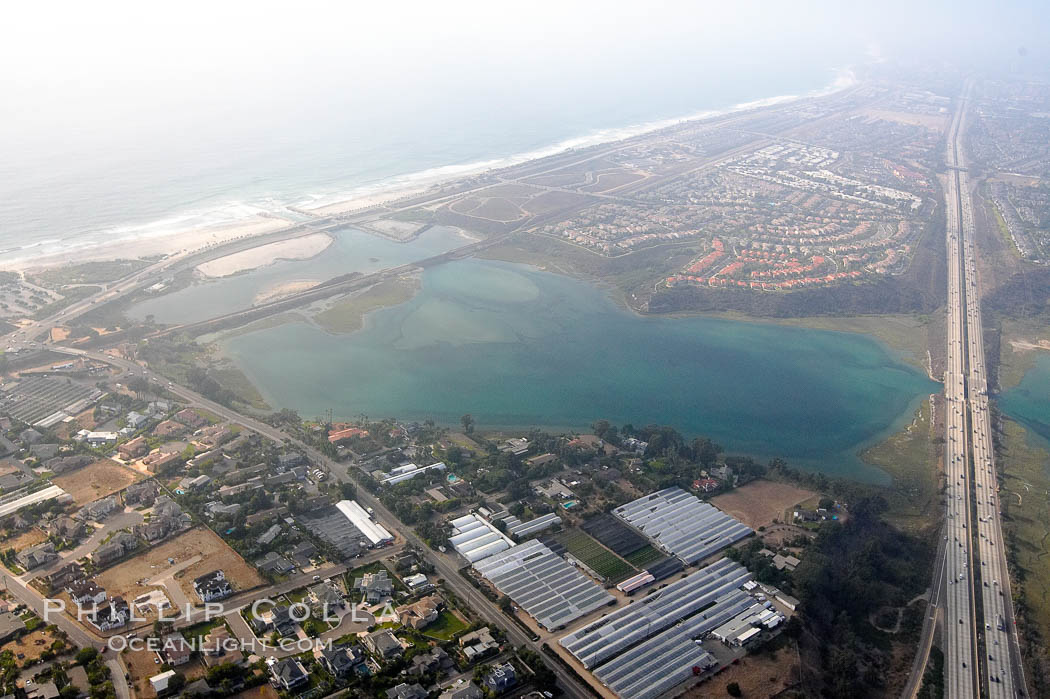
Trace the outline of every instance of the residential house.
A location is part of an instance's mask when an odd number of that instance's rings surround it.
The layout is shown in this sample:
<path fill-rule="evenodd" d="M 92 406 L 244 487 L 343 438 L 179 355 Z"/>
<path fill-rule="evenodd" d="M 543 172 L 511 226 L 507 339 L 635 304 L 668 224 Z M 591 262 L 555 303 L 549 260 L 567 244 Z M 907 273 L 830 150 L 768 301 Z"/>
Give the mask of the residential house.
<path fill-rule="evenodd" d="M 483 699 L 484 694 L 480 688 L 472 682 L 468 682 L 465 684 L 451 687 L 440 694 L 438 699 Z"/>
<path fill-rule="evenodd" d="M 84 578 L 84 573 L 82 568 L 77 562 L 72 562 L 45 576 L 43 580 L 47 586 L 50 593 L 54 593 L 58 590 L 66 588 L 71 582 Z"/>
<path fill-rule="evenodd" d="M 69 681 L 69 685 L 77 690 L 76 699 L 83 699 L 89 696 L 90 690 L 90 682 L 85 668 L 80 665 L 74 665 L 66 669 L 66 674 Z"/>
<path fill-rule="evenodd" d="M 60 515 L 47 522 L 44 527 L 48 534 L 57 538 L 72 541 L 79 539 L 85 534 L 85 525 L 81 522 L 71 517 L 64 515 Z"/>
<path fill-rule="evenodd" d="M 216 449 L 204 452 L 196 455 L 187 462 L 187 467 L 193 469 L 199 469 L 214 463 L 222 457 L 221 451 Z"/>
<path fill-rule="evenodd" d="M 85 466 L 94 462 L 96 458 L 83 454 L 66 456 L 57 456 L 44 462 L 44 467 L 49 471 L 56 475 L 71 471 Z"/>
<path fill-rule="evenodd" d="M 294 563 L 300 567 L 306 567 L 312 565 L 312 559 L 319 554 L 315 545 L 308 541 L 303 541 L 288 553 Z"/>
<path fill-rule="evenodd" d="M 201 648 L 201 654 L 206 666 L 210 667 L 227 663 L 240 663 L 243 659 L 243 654 L 236 639 L 231 636 L 225 624 L 214 628 L 206 635 Z"/>
<path fill-rule="evenodd" d="M 111 443 L 116 442 L 119 436 L 117 432 L 107 431 L 95 431 L 81 430 L 74 439 L 84 442 L 93 447 L 99 447 Z"/>
<path fill-rule="evenodd" d="M 412 658 L 411 663 L 407 671 L 409 674 L 417 677 L 431 673 L 439 675 L 444 674 L 454 668 L 454 663 L 445 650 L 438 645 L 426 653 L 417 654 Z"/>
<path fill-rule="evenodd" d="M 188 430 L 186 426 L 173 420 L 164 420 L 154 427 L 153 432 L 154 436 L 162 438 L 169 438 L 177 436 Z"/>
<path fill-rule="evenodd" d="M 210 475 L 202 474 L 192 477 L 186 477 L 181 480 L 179 484 L 179 488 L 184 491 L 188 492 L 202 489 L 208 485 L 211 481 Z"/>
<path fill-rule="evenodd" d="M 168 670 L 151 677 L 150 678 L 150 682 L 155 694 L 158 696 L 162 696 L 168 692 L 168 686 L 172 678 L 174 678 L 177 673 L 173 670 Z"/>
<path fill-rule="evenodd" d="M 229 582 L 225 577 L 224 571 L 219 569 L 198 577 L 194 579 L 193 584 L 194 589 L 201 601 L 208 602 L 223 599 L 230 596 L 233 591 Z"/>
<path fill-rule="evenodd" d="M 53 544 L 49 542 L 44 542 L 40 544 L 26 548 L 16 554 L 16 559 L 20 566 L 26 570 L 31 570 L 47 563 L 58 557 Z"/>
<path fill-rule="evenodd" d="M 363 637 L 363 643 L 368 650 L 382 659 L 387 660 L 402 656 L 403 650 L 400 642 L 392 632 L 388 629 L 381 629 L 368 634 Z"/>
<path fill-rule="evenodd" d="M 530 445 L 528 440 L 524 438 L 513 438 L 507 440 L 498 448 L 500 452 L 509 453 L 518 456 L 524 455 L 528 450 Z"/>
<path fill-rule="evenodd" d="M 128 486 L 124 493 L 124 501 L 127 506 L 151 506 L 155 499 L 157 491 L 157 486 L 155 482 L 151 480 L 146 480 Z"/>
<path fill-rule="evenodd" d="M 88 556 L 95 566 L 107 566 L 139 548 L 140 542 L 136 535 L 124 531 L 119 531 L 108 541 L 101 545 Z"/>
<path fill-rule="evenodd" d="M 402 578 L 403 581 L 408 587 L 411 592 L 419 592 L 424 591 L 432 587 L 426 575 L 421 573 L 419 573 Z"/>
<path fill-rule="evenodd" d="M 225 425 L 218 425 L 210 427 L 204 428 L 194 435 L 194 442 L 206 449 L 214 449 L 231 440 L 234 436 L 233 432 Z"/>
<path fill-rule="evenodd" d="M 375 573 L 365 573 L 361 578 L 355 578 L 353 586 L 355 591 L 363 593 L 365 601 L 370 604 L 374 604 L 381 601 L 385 598 L 390 597 L 393 591 L 393 584 L 386 571 L 384 570 Z"/>
<path fill-rule="evenodd" d="M 26 693 L 26 699 L 59 699 L 60 693 L 54 681 L 47 681 L 31 686 Z"/>
<path fill-rule="evenodd" d="M 181 459 L 181 455 L 176 452 L 165 452 L 158 448 L 142 460 L 142 463 L 150 473 L 163 473 L 177 464 Z"/>
<path fill-rule="evenodd" d="M 178 666 L 183 665 L 189 662 L 193 651 L 191 644 L 179 633 L 175 632 L 167 635 L 162 638 L 161 653 L 166 663 L 172 666 Z"/>
<path fill-rule="evenodd" d="M 345 601 L 341 592 L 334 584 L 329 581 L 324 581 L 312 586 L 308 589 L 311 608 L 326 617 L 333 616 L 345 607 Z"/>
<path fill-rule="evenodd" d="M 11 639 L 25 631 L 26 627 L 22 619 L 18 616 L 9 612 L 0 613 L 0 643 L 5 643 Z"/>
<path fill-rule="evenodd" d="M 273 628 L 277 633 L 283 637 L 292 637 L 296 636 L 298 622 L 291 617 L 290 607 L 285 605 L 278 605 L 272 609 L 269 622 L 269 626 Z"/>
<path fill-rule="evenodd" d="M 507 662 L 495 666 L 483 677 L 483 685 L 495 694 L 500 694 L 517 684 L 517 678 L 514 666 L 511 663 Z"/>
<path fill-rule="evenodd" d="M 334 677 L 345 678 L 349 676 L 360 666 L 365 663 L 365 657 L 361 647 L 353 645 L 348 647 L 338 646 L 323 646 L 319 660 L 322 664 Z"/>
<path fill-rule="evenodd" d="M 294 570 L 295 566 L 291 561 L 277 553 L 271 551 L 261 558 L 256 560 L 254 564 L 261 572 L 274 575 L 282 575 Z"/>
<path fill-rule="evenodd" d="M 205 511 L 211 518 L 226 519 L 235 517 L 240 511 L 243 506 L 239 503 L 224 504 L 220 501 L 211 501 L 205 504 Z"/>
<path fill-rule="evenodd" d="M 280 535 L 282 528 L 279 523 L 271 526 L 261 535 L 257 539 L 258 543 L 264 546 L 268 546 Z"/>
<path fill-rule="evenodd" d="M 283 454 L 278 456 L 278 467 L 282 469 L 289 469 L 293 467 L 298 466 L 306 462 L 306 459 L 304 455 L 298 452 L 289 452 L 291 453 Z"/>
<path fill-rule="evenodd" d="M 411 604 L 400 607 L 396 610 L 403 625 L 419 630 L 437 621 L 443 603 L 441 599 L 435 595 L 430 595 Z"/>
<path fill-rule="evenodd" d="M 107 599 L 107 592 L 92 580 L 78 580 L 69 584 L 66 589 L 69 594 L 72 601 L 80 608 L 91 607 L 101 604 Z"/>
<path fill-rule="evenodd" d="M 82 507 L 79 513 L 84 518 L 96 521 L 100 521 L 116 510 L 122 509 L 118 496 L 116 494 L 92 502 Z"/>
<path fill-rule="evenodd" d="M 149 420 L 148 416 L 142 414 L 135 411 L 130 411 L 125 417 L 125 424 L 135 430 L 137 430 L 144 426 Z"/>
<path fill-rule="evenodd" d="M 499 644 L 492 635 L 488 627 L 484 627 L 475 631 L 465 634 L 459 638 L 458 642 L 462 652 L 467 660 L 472 663 L 483 658 L 496 653 L 499 649 Z"/>
<path fill-rule="evenodd" d="M 299 660 L 293 657 L 289 657 L 277 661 L 270 666 L 271 682 L 275 688 L 285 691 L 289 691 L 308 683 L 309 679 L 305 669 Z"/>
<path fill-rule="evenodd" d="M 208 424 L 207 420 L 200 416 L 197 412 L 189 408 L 185 408 L 174 415 L 174 419 L 182 424 L 195 429 Z"/>
<path fill-rule="evenodd" d="M 118 446 L 118 453 L 123 460 L 129 461 L 145 455 L 149 452 L 149 446 L 144 436 L 139 436 Z"/>
<path fill-rule="evenodd" d="M 429 693 L 418 683 L 412 684 L 402 683 L 385 691 L 387 699 L 426 699 Z"/>
<path fill-rule="evenodd" d="M 113 597 L 107 602 L 97 607 L 91 612 L 86 615 L 87 621 L 101 631 L 107 631 L 124 626 L 129 618 L 129 608 L 126 602 L 120 597 Z"/>

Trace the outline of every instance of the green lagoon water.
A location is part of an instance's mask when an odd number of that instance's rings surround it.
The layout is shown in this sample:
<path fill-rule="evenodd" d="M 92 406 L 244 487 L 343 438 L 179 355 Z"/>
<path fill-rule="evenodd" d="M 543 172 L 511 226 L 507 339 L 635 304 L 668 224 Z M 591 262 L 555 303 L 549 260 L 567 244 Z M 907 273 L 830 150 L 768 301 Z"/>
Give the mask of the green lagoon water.
<path fill-rule="evenodd" d="M 884 474 L 858 461 L 857 452 L 903 426 L 920 400 L 941 387 L 905 364 L 880 343 L 861 335 L 717 319 L 639 317 L 618 307 L 604 291 L 582 282 L 515 264 L 468 259 L 425 270 L 422 291 L 409 302 L 370 314 L 363 329 L 350 335 L 332 335 L 304 322 L 279 326 L 226 339 L 222 348 L 257 385 L 271 405 L 294 408 L 305 416 L 317 416 L 330 407 L 336 416 L 389 417 L 457 425 L 462 414 L 471 412 L 483 429 L 539 426 L 585 430 L 594 419 L 605 418 L 616 424 L 670 423 L 688 435 L 707 435 L 734 451 L 762 457 L 783 456 L 798 465 L 869 480 L 884 480 Z"/>
<path fill-rule="evenodd" d="M 1034 366 L 1026 372 L 1019 384 L 1003 393 L 1000 398 L 1000 405 L 1004 413 L 1021 423 L 1031 432 L 1039 436 L 1042 448 L 1050 447 L 1050 354 L 1040 353 Z"/>
<path fill-rule="evenodd" d="M 283 283 L 302 280 L 323 281 L 352 272 L 369 273 L 428 258 L 471 242 L 456 229 L 436 225 L 406 245 L 349 227 L 329 232 L 334 242 L 320 254 L 307 260 L 282 260 L 251 272 L 202 281 L 174 292 L 146 300 L 130 307 L 128 316 L 141 321 L 152 314 L 157 322 L 165 324 L 192 323 L 251 306 L 258 296 Z"/>

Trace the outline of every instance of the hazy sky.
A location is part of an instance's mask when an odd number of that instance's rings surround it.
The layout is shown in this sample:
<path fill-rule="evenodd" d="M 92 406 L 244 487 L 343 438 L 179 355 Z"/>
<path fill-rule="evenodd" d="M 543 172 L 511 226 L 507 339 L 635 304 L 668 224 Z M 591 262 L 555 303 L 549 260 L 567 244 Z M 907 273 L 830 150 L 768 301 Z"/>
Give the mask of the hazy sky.
<path fill-rule="evenodd" d="M 1030 62 L 1046 61 L 1047 4 L 1034 2 L 656 2 L 636 3 L 559 1 L 520 3 L 490 2 L 186 2 L 181 3 L 101 2 L 7 4 L 0 33 L 2 117 L 36 120 L 60 104 L 98 117 L 131 109 L 177 110 L 190 101 L 249 96 L 257 89 L 280 84 L 290 97 L 338 82 L 380 94 L 396 92 L 399 78 L 409 84 L 458 78 L 511 81 L 524 89 L 553 70 L 574 72 L 582 80 L 618 70 L 628 79 L 655 71 L 670 57 L 694 56 L 713 72 L 721 61 L 771 62 L 795 53 L 834 57 L 845 49 L 861 46 L 875 55 L 894 56 L 906 49 L 938 50 L 963 46 L 988 56 L 1011 57 L 1024 45 Z"/>

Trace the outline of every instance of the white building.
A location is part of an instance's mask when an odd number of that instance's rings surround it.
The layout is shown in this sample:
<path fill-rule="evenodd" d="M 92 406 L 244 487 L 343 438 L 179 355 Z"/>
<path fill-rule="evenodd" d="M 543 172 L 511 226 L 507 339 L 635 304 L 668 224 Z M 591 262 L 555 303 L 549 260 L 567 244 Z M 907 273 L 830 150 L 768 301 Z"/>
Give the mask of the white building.
<path fill-rule="evenodd" d="M 341 500 L 336 505 L 337 509 L 367 538 L 372 546 L 378 546 L 392 543 L 394 538 L 383 526 L 372 520 L 368 513 L 356 501 L 348 500 Z"/>

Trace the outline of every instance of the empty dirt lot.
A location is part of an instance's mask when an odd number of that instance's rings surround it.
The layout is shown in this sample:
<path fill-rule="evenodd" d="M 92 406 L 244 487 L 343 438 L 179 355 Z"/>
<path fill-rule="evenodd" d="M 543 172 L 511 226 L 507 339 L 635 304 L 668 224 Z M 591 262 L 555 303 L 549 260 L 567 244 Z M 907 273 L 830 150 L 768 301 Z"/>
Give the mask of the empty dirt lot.
<path fill-rule="evenodd" d="M 257 571 L 216 535 L 206 528 L 197 527 L 148 549 L 139 555 L 103 572 L 97 577 L 97 581 L 111 596 L 120 595 L 129 601 L 149 591 L 151 587 L 139 584 L 158 575 L 171 567 L 196 556 L 201 556 L 199 560 L 176 574 L 175 579 L 186 598 L 195 603 L 200 602 L 192 588 L 193 579 L 213 570 L 222 569 L 235 591 L 249 589 L 261 584 L 263 580 Z M 169 557 L 175 563 L 169 563 Z"/>
<path fill-rule="evenodd" d="M 754 529 L 771 524 L 775 518 L 785 522 L 785 513 L 789 508 L 814 496 L 813 492 L 789 484 L 763 480 L 758 480 L 729 492 L 712 498 L 711 503 Z"/>
<path fill-rule="evenodd" d="M 76 505 L 80 506 L 119 491 L 144 478 L 143 474 L 136 472 L 108 459 L 105 459 L 53 478 L 53 483 L 61 487 L 73 497 Z"/>

